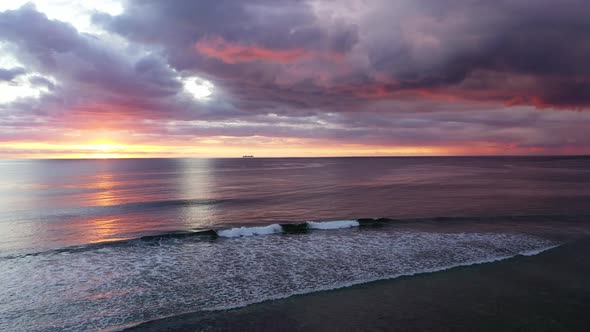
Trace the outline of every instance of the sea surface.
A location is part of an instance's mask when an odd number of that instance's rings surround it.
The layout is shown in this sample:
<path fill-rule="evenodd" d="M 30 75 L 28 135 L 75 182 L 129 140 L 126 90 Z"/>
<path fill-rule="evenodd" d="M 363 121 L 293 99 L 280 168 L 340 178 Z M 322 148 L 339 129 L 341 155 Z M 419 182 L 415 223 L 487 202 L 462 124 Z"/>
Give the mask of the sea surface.
<path fill-rule="evenodd" d="M 316 158 L 29 160 L 0 160 L 0 331 L 100 331 L 117 330 L 150 320 L 189 312 L 228 309 L 268 300 L 373 281 L 507 259 L 519 255 L 534 255 L 590 233 L 590 157 L 402 157 L 398 158 Z"/>

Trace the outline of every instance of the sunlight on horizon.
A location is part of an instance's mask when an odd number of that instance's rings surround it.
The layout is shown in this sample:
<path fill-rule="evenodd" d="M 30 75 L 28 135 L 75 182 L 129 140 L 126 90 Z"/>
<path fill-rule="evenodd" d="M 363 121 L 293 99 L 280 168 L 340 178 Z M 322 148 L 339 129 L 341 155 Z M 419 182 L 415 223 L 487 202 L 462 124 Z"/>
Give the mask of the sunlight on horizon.
<path fill-rule="evenodd" d="M 194 158 L 240 158 L 244 155 L 253 155 L 257 157 L 362 157 L 405 156 L 439 156 L 468 155 L 477 150 L 483 155 L 502 155 L 502 147 L 495 146 L 477 145 L 469 147 L 460 146 L 450 147 L 426 146 L 368 146 L 356 144 L 330 144 L 313 141 L 299 140 L 295 142 L 251 142 L 251 144 L 242 144 L 220 138 L 215 140 L 207 139 L 202 141 L 170 142 L 166 144 L 144 143 L 137 143 L 109 140 L 95 140 L 85 144 L 61 142 L 52 143 L 38 142 L 19 142 L 4 147 L 0 158 L 11 159 L 104 159 L 127 158 L 177 158 L 181 157 Z M 24 153 L 20 151 L 35 151 L 35 153 Z"/>

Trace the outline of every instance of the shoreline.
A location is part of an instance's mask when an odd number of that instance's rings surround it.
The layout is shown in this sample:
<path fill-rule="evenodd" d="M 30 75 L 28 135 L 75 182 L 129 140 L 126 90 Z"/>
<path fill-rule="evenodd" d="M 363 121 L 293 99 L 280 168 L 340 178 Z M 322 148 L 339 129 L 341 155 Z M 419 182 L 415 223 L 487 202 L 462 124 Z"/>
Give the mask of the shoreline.
<path fill-rule="evenodd" d="M 210 227 L 190 229 L 165 230 L 161 232 L 152 232 L 134 237 L 109 239 L 102 241 L 69 245 L 62 247 L 54 247 L 42 248 L 37 251 L 8 251 L 0 255 L 0 259 L 10 259 L 64 252 L 78 252 L 113 246 L 122 246 L 139 242 L 154 242 L 170 239 L 196 238 L 206 240 L 215 240 L 236 237 L 261 236 L 276 234 L 297 235 L 318 231 L 335 230 L 351 228 L 360 230 L 384 227 L 410 227 L 414 229 L 420 228 L 425 231 L 433 230 L 433 225 L 446 227 L 446 232 L 452 227 L 468 226 L 471 231 L 474 224 L 480 227 L 482 232 L 496 232 L 501 231 L 503 227 L 512 228 L 516 222 L 527 227 L 526 233 L 537 235 L 560 241 L 578 238 L 590 235 L 590 230 L 579 233 L 553 229 L 542 229 L 548 226 L 561 226 L 576 227 L 576 225 L 586 228 L 585 224 L 590 215 L 581 214 L 579 215 L 532 215 L 494 216 L 455 216 L 443 217 L 399 218 L 383 217 L 321 220 L 313 221 L 281 221 L 240 224 L 222 224 L 217 227 Z M 330 227 L 331 224 L 353 222 L 357 224 L 345 224 L 341 226 Z"/>
<path fill-rule="evenodd" d="M 510 330 L 529 331 L 590 331 L 590 322 L 586 314 L 590 309 L 590 285 L 585 281 L 590 280 L 590 245 L 590 239 L 586 238 L 531 256 L 519 255 L 505 260 L 466 266 L 453 267 L 447 270 L 420 274 L 370 282 L 343 288 L 292 296 L 284 299 L 272 300 L 230 310 L 188 313 L 150 321 L 125 329 L 125 331 L 230 331 L 234 330 L 247 331 L 357 331 L 364 330 L 383 331 L 387 330 L 486 331 Z"/>

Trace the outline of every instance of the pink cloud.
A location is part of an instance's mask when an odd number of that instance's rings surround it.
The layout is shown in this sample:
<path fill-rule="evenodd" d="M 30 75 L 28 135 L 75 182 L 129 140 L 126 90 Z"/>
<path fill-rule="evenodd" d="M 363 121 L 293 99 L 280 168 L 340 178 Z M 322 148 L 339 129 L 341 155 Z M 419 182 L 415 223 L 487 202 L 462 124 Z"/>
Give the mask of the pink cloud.
<path fill-rule="evenodd" d="M 229 64 L 258 61 L 280 63 L 290 63 L 304 60 L 317 58 L 334 61 L 342 61 L 344 55 L 333 52 L 319 52 L 307 50 L 300 48 L 282 50 L 262 47 L 250 44 L 238 43 L 229 42 L 222 38 L 218 37 L 204 38 L 198 41 L 194 47 L 198 52 L 211 58 L 215 58 Z"/>

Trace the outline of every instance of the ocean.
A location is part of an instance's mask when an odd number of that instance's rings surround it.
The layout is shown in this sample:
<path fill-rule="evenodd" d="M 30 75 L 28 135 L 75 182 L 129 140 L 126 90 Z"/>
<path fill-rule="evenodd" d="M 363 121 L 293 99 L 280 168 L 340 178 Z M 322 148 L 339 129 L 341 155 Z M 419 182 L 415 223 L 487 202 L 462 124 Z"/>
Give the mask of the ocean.
<path fill-rule="evenodd" d="M 192 312 L 222 310 L 285 297 L 364 283 L 537 254 L 590 234 L 590 157 L 420 157 L 360 158 L 135 159 L 71 160 L 0 160 L 0 331 L 101 331 L 118 330 L 151 320 Z"/>

